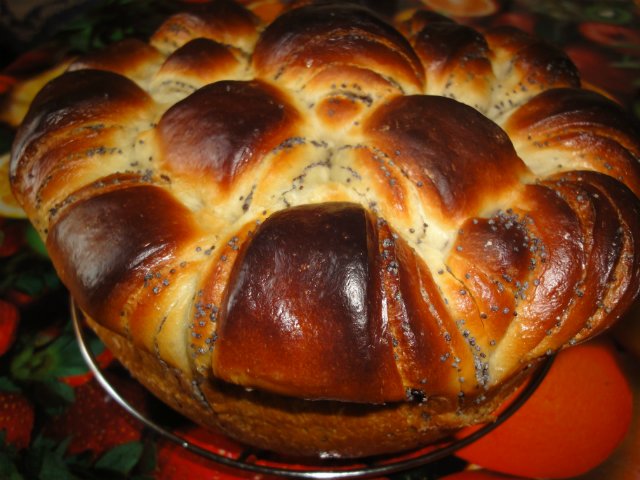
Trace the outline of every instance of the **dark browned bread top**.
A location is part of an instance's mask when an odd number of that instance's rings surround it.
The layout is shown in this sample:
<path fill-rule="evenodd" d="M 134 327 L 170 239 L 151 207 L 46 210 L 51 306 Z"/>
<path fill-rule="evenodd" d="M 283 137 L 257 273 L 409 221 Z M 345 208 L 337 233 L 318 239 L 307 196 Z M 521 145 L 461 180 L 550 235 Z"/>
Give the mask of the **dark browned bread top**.
<path fill-rule="evenodd" d="M 13 145 L 11 175 L 13 190 L 46 243 L 59 274 L 85 313 L 194 380 L 212 378 L 293 397 L 368 403 L 431 400 L 440 411 L 455 411 L 471 398 L 478 402 L 532 361 L 603 331 L 632 303 L 639 289 L 640 133 L 624 109 L 596 93 L 582 89 L 576 69 L 562 52 L 521 32 L 503 28 L 480 32 L 418 9 L 387 18 L 364 6 L 342 2 L 297 2 L 271 21 L 262 19 L 240 4 L 219 0 L 169 18 L 147 44 L 132 39 L 76 60 L 65 73 L 48 84 L 34 101 Z"/>

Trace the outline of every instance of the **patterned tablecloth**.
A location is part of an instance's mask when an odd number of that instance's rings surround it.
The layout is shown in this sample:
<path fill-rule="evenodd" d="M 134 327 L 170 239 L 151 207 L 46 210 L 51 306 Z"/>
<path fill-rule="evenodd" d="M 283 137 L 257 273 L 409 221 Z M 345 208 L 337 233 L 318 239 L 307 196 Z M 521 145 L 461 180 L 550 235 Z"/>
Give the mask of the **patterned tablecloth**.
<path fill-rule="evenodd" d="M 145 37 L 162 18 L 179 7 L 178 1 L 70 0 L 21 2 L 0 0 L 0 432 L 0 473 L 0 479 L 237 478 L 253 475 L 218 466 L 152 434 L 110 400 L 88 372 L 71 329 L 67 295 L 53 270 L 41 241 L 11 197 L 8 179 L 8 153 L 16 123 L 34 93 L 27 80 L 49 70 L 72 53 L 90 50 L 130 35 Z M 562 47 L 581 71 L 584 83 L 623 104 L 640 120 L 640 3 L 627 0 L 602 1 L 582 0 L 479 0 L 475 1 L 423 0 L 424 5 L 480 29 L 488 26 L 513 25 Z M 579 479 L 640 480 L 640 323 L 629 316 L 622 325 L 604 338 L 614 346 L 632 392 L 635 413 L 625 439 L 603 464 Z M 130 401 L 152 415 L 161 416 L 165 425 L 203 445 L 213 443 L 219 453 L 233 455 L 240 447 L 221 437 L 201 431 L 158 405 L 123 372 L 94 337 L 89 343 L 107 374 Z M 396 478 L 506 478 L 469 472 L 476 468 L 456 455 L 419 469 L 392 475 Z M 391 2 L 402 8 L 412 6 L 410 1 Z"/>

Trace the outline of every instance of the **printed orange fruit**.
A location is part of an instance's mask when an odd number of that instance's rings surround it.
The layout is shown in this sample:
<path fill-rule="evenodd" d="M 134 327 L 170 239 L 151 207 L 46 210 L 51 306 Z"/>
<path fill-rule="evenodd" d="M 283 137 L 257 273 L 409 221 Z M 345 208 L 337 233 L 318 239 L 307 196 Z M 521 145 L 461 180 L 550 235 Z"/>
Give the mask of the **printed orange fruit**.
<path fill-rule="evenodd" d="M 526 404 L 503 424 L 483 438 L 458 452 L 458 456 L 470 462 L 489 469 L 512 475 L 534 478 L 568 478 L 587 472 L 603 462 L 623 439 L 631 423 L 633 399 L 629 384 L 621 368 L 614 345 L 610 340 L 601 340 L 570 348 L 560 352 L 545 379 Z"/>

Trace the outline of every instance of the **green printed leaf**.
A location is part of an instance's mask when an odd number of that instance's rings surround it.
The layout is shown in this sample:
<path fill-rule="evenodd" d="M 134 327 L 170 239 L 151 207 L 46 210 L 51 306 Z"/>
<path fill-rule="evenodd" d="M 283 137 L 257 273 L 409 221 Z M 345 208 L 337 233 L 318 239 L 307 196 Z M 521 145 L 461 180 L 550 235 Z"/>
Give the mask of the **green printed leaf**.
<path fill-rule="evenodd" d="M 40 254 L 30 249 L 23 249 L 17 254 L 11 257 L 0 265 L 0 292 L 15 289 L 32 296 L 36 297 L 59 288 L 61 283 L 52 266 L 51 262 Z"/>
<path fill-rule="evenodd" d="M 125 475 L 129 474 L 139 462 L 142 456 L 144 449 L 142 442 L 131 442 L 123 444 L 117 446 L 103 454 L 95 463 L 95 468 L 107 470 Z"/>
<path fill-rule="evenodd" d="M 65 383 L 55 380 L 48 380 L 37 383 L 34 388 L 36 394 L 35 398 L 41 405 L 44 410 L 50 415 L 58 415 L 65 411 L 68 406 L 74 402 L 75 398 L 74 389 Z"/>
<path fill-rule="evenodd" d="M 143 451 L 140 459 L 136 467 L 136 471 L 141 474 L 140 479 L 146 474 L 152 474 L 155 472 L 157 464 L 157 453 L 156 444 L 152 442 L 145 442 Z"/>
<path fill-rule="evenodd" d="M 31 247 L 33 251 L 46 258 L 48 258 L 48 253 L 46 249 L 45 245 L 40 236 L 33 226 L 29 224 L 25 232 L 25 237 L 27 244 Z"/>
<path fill-rule="evenodd" d="M 0 377 L 0 392 L 11 392 L 13 393 L 20 392 L 20 389 L 10 378 L 6 377 Z"/>
<path fill-rule="evenodd" d="M 2 154 L 9 151 L 11 147 L 13 140 L 14 136 L 14 132 L 4 125 L 0 125 L 0 154 Z"/>
<path fill-rule="evenodd" d="M 29 479 L 33 478 L 40 480 L 80 480 L 80 478 L 72 473 L 70 465 L 73 459 L 67 459 L 64 455 L 68 445 L 68 440 L 59 443 L 51 439 L 39 435 L 33 441 L 27 452 L 24 464 L 25 470 Z"/>
<path fill-rule="evenodd" d="M 43 459 L 42 468 L 38 478 L 41 480 L 79 480 L 79 477 L 73 475 L 62 457 L 53 452 L 46 452 Z"/>
<path fill-rule="evenodd" d="M 15 379 L 40 381 L 51 380 L 70 376 L 83 374 L 88 371 L 88 367 L 81 353 L 70 322 L 69 322 L 62 333 L 47 344 L 37 346 L 33 343 L 28 345 L 14 357 L 11 367 L 11 373 Z M 104 344 L 93 334 L 87 341 L 89 348 L 94 355 L 99 355 L 104 349 Z"/>
<path fill-rule="evenodd" d="M 0 450 L 0 479 L 7 480 L 23 480 L 24 478 L 20 473 L 17 468 L 12 457 L 6 452 Z"/>

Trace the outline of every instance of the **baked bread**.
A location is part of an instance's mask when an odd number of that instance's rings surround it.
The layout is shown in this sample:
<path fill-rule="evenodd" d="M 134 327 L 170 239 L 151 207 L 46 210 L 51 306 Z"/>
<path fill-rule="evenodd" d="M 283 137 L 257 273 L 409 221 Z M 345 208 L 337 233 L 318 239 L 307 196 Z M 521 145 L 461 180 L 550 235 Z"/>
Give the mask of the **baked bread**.
<path fill-rule="evenodd" d="M 497 28 L 482 33 L 421 9 L 385 16 L 360 2 L 295 2 L 285 8 L 274 2 L 259 2 L 260 11 L 228 1 L 215 1 L 169 18 L 146 43 L 131 39 L 73 61 L 66 72 L 48 83 L 34 100 L 12 146 L 11 177 L 13 191 L 45 242 L 59 275 L 99 335 L 136 378 L 167 403 L 197 421 L 256 447 L 299 455 L 356 457 L 416 448 L 466 425 L 490 420 L 494 409 L 543 357 L 605 330 L 634 301 L 639 288 L 640 134 L 622 107 L 598 94 L 581 88 L 577 70 L 562 52 L 515 29 Z"/>

